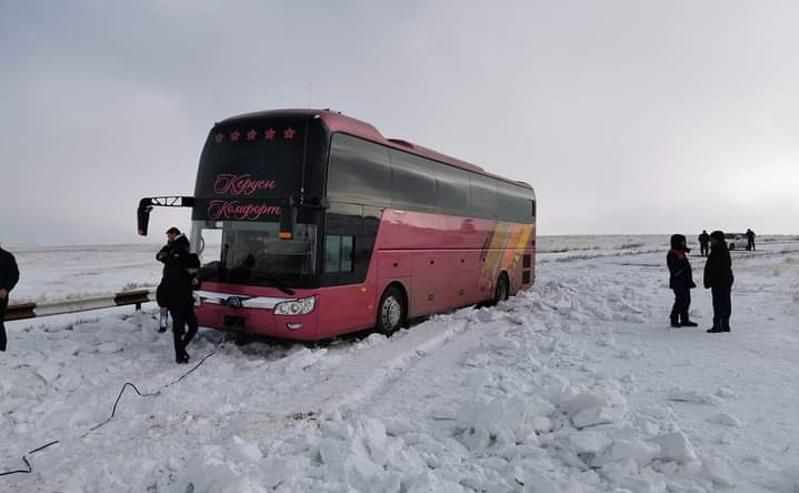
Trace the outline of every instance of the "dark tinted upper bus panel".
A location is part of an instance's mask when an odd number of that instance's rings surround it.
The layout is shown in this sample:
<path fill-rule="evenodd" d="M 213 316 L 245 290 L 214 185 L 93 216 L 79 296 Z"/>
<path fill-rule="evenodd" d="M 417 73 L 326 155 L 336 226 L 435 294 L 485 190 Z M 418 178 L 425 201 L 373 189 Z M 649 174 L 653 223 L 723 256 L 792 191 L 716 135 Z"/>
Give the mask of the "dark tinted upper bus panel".
<path fill-rule="evenodd" d="M 333 202 L 368 205 L 406 210 L 495 219 L 523 223 L 533 223 L 535 198 L 532 189 L 484 175 L 471 172 L 344 134 L 337 133 L 332 136 L 327 189 L 328 198 Z"/>
<path fill-rule="evenodd" d="M 325 129 L 312 115 L 289 112 L 268 112 L 263 117 L 235 118 L 218 124 L 211 130 L 201 156 L 194 194 L 199 204 L 194 209 L 194 220 L 277 220 L 276 210 L 292 196 L 297 197 L 303 192 L 307 196 L 321 197 L 323 189 L 323 163 L 326 158 L 326 144 Z M 242 214 L 246 210 L 250 214 Z"/>
<path fill-rule="evenodd" d="M 370 142 L 342 134 L 334 134 L 332 138 L 328 170 L 327 189 L 327 196 L 330 201 L 356 204 L 371 205 L 382 207 L 388 206 L 390 194 L 391 173 L 389 165 L 388 149 Z"/>

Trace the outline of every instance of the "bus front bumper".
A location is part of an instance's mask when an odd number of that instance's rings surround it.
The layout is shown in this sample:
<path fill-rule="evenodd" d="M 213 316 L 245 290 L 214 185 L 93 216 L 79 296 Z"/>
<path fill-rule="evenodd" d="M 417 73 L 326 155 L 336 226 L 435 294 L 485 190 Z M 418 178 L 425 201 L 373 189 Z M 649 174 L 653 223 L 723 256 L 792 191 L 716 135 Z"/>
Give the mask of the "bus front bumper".
<path fill-rule="evenodd" d="M 200 325 L 226 331 L 290 340 L 296 340 L 301 341 L 318 339 L 318 308 L 304 315 L 276 315 L 273 308 L 254 308 L 201 300 L 195 306 L 195 311 Z"/>

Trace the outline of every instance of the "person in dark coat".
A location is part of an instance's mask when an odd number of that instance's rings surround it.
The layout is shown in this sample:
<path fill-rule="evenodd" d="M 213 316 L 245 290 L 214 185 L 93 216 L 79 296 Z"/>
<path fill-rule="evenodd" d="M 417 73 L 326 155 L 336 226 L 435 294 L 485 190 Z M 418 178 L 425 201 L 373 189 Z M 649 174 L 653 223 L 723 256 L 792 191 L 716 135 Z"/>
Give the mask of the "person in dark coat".
<path fill-rule="evenodd" d="M 189 362 L 189 356 L 186 351 L 186 347 L 196 334 L 198 329 L 198 323 L 194 309 L 194 300 L 193 291 L 199 287 L 197 276 L 200 265 L 200 260 L 196 254 L 189 254 L 184 261 L 184 266 L 170 273 L 164 282 L 168 309 L 171 313 L 173 318 L 173 331 L 176 362 L 184 364 Z M 188 325 L 188 331 L 184 330 Z"/>
<path fill-rule="evenodd" d="M 730 332 L 731 302 L 731 291 L 734 281 L 734 277 L 731 266 L 731 258 L 724 233 L 720 231 L 714 231 L 711 235 L 711 251 L 707 259 L 704 271 L 704 287 L 712 292 L 714 315 L 713 327 L 706 332 L 710 333 Z"/>
<path fill-rule="evenodd" d="M 752 251 L 756 250 L 755 240 L 756 236 L 754 232 L 750 229 L 747 229 L 746 233 L 747 243 L 747 251 Z"/>
<path fill-rule="evenodd" d="M 689 319 L 689 311 L 691 300 L 690 290 L 696 287 L 692 275 L 692 269 L 686 254 L 690 252 L 686 244 L 686 236 L 678 234 L 671 236 L 671 248 L 667 255 L 667 263 L 670 274 L 669 286 L 674 291 L 675 299 L 670 318 L 672 327 L 695 327 L 699 325 Z"/>
<path fill-rule="evenodd" d="M 7 336 L 4 324 L 5 313 L 8 306 L 10 293 L 18 283 L 19 279 L 19 273 L 18 266 L 14 257 L 10 252 L 0 248 L 0 351 L 4 352 L 7 348 Z"/>
<path fill-rule="evenodd" d="M 156 290 L 156 300 L 160 309 L 159 332 L 166 332 L 168 323 L 168 309 L 164 284 L 164 280 L 172 273 L 181 269 L 186 258 L 190 253 L 190 244 L 188 239 L 176 227 L 172 227 L 166 232 L 167 238 L 167 242 L 156 255 L 156 259 L 164 264 L 162 276 L 162 280 Z"/>
<path fill-rule="evenodd" d="M 700 244 L 700 252 L 701 256 L 706 257 L 709 253 L 709 249 L 710 237 L 706 230 L 702 230 L 704 231 L 699 235 L 698 240 Z"/>

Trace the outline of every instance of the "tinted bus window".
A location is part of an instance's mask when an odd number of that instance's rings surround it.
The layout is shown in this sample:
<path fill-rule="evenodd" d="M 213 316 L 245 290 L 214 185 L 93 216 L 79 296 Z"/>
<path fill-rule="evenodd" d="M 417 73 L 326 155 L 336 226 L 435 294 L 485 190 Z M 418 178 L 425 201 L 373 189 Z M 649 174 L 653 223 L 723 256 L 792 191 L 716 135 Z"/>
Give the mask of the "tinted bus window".
<path fill-rule="evenodd" d="M 480 217 L 489 218 L 497 216 L 498 212 L 497 195 L 494 181 L 490 178 L 474 174 L 470 176 L 470 207 L 472 215 L 476 217 Z"/>
<path fill-rule="evenodd" d="M 387 205 L 391 180 L 387 149 L 343 134 L 335 134 L 332 139 L 327 185 L 328 197 L 333 201 L 361 204 L 380 205 Z"/>
<path fill-rule="evenodd" d="M 439 165 L 436 173 L 437 185 L 436 191 L 437 205 L 440 212 L 447 214 L 466 216 L 470 215 L 469 202 L 469 177 L 467 173 L 452 167 L 444 165 Z"/>
<path fill-rule="evenodd" d="M 344 272 L 351 272 L 353 269 L 353 252 L 354 236 L 331 235 L 327 235 L 325 241 L 325 272 L 329 273 Z"/>
<path fill-rule="evenodd" d="M 523 188 L 502 182 L 497 182 L 498 190 L 498 195 L 499 215 L 502 220 L 523 223 L 531 223 L 531 209 L 529 195 Z"/>
<path fill-rule="evenodd" d="M 435 165 L 425 159 L 398 151 L 390 150 L 390 155 L 392 183 L 391 203 L 394 208 L 400 209 L 419 210 L 431 212 L 435 210 L 436 194 Z"/>

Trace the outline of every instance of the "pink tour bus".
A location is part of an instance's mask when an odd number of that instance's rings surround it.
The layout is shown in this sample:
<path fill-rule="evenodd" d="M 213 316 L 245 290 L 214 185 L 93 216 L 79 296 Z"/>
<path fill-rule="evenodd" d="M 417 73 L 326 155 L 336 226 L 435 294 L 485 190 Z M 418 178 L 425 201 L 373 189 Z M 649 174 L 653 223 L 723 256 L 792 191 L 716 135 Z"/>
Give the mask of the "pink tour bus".
<path fill-rule="evenodd" d="M 141 200 L 138 211 L 139 233 L 146 236 L 150 212 L 154 206 L 192 207 L 192 248 L 202 257 L 201 288 L 196 294 L 196 310 L 201 326 L 292 340 L 317 340 L 371 328 L 389 334 L 406 324 L 409 320 L 470 305 L 504 300 L 511 294 L 531 286 L 535 280 L 536 200 L 531 185 L 489 174 L 481 168 L 406 141 L 384 138 L 373 125 L 327 110 L 280 110 L 246 114 L 226 119 L 213 127 L 201 154 L 194 197 L 149 197 Z"/>

